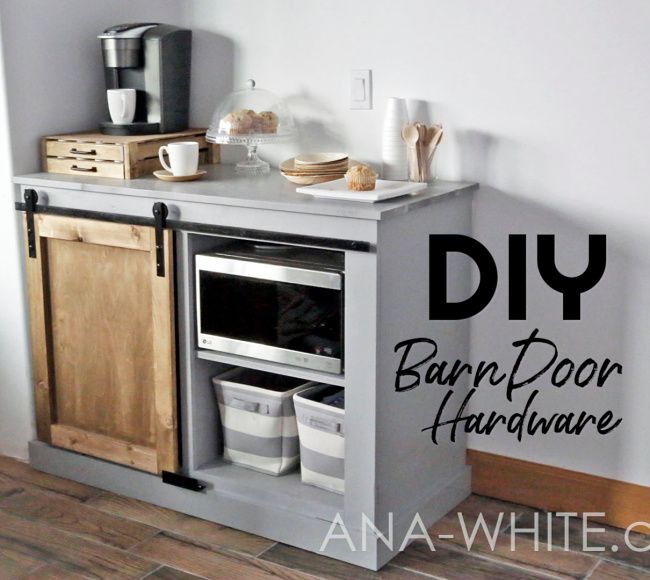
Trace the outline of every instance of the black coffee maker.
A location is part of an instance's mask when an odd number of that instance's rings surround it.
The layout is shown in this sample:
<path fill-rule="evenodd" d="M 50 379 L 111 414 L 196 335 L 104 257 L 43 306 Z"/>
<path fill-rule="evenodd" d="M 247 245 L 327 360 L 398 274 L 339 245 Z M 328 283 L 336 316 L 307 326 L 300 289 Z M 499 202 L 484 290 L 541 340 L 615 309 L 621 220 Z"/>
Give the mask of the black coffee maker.
<path fill-rule="evenodd" d="M 132 88 L 136 90 L 136 108 L 133 122 L 128 124 L 101 123 L 100 132 L 111 135 L 133 135 L 177 132 L 188 128 L 189 114 L 191 51 L 192 31 L 170 25 L 154 23 L 132 23 L 113 26 L 104 31 L 99 37 L 102 49 L 107 89 Z"/>

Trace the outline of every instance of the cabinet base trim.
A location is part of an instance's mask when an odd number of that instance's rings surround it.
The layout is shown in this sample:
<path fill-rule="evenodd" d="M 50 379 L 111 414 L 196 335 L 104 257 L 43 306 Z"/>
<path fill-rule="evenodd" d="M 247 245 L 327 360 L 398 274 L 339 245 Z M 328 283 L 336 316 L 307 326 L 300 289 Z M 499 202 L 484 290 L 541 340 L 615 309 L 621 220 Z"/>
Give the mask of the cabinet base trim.
<path fill-rule="evenodd" d="M 80 455 L 36 441 L 30 441 L 29 446 L 30 465 L 38 470 L 173 510 L 243 531 L 261 536 L 319 554 L 373 570 L 377 570 L 398 554 L 388 550 L 384 543 L 372 534 L 368 534 L 368 550 L 351 550 L 345 539 L 333 540 L 321 551 L 322 542 L 331 531 L 332 520 L 309 512 L 299 512 L 289 509 L 286 502 L 259 502 L 257 497 L 252 497 L 243 489 L 238 492 L 228 491 L 209 484 L 203 493 L 195 493 L 163 483 L 162 479 L 153 475 L 105 462 L 95 458 Z M 425 522 L 430 523 L 450 510 L 469 493 L 469 469 L 463 469 L 458 475 L 444 482 L 419 510 Z M 412 521 L 411 513 L 396 514 L 396 549 Z M 361 546 L 361 530 L 352 521 L 345 525 L 355 546 Z M 340 515 L 347 518 L 343 510 Z"/>
<path fill-rule="evenodd" d="M 52 445 L 77 452 L 82 454 L 96 457 L 131 467 L 151 473 L 158 473 L 157 454 L 155 449 L 127 443 L 123 441 L 77 428 L 54 423 L 51 427 L 51 435 Z"/>
<path fill-rule="evenodd" d="M 650 520 L 650 488 L 597 476 L 474 450 L 467 450 L 467 462 L 472 468 L 472 491 L 478 494 L 553 512 L 603 512 L 607 515 L 602 518 L 593 518 L 616 527 L 625 528 L 634 522 Z"/>

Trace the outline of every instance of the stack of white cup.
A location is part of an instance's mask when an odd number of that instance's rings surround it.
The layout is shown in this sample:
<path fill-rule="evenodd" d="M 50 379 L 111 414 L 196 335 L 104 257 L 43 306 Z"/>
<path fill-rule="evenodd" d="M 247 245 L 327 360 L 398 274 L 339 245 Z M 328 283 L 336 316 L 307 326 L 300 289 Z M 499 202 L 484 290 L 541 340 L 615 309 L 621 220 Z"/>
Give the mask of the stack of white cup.
<path fill-rule="evenodd" d="M 408 181 L 408 166 L 406 146 L 401 137 L 401 129 L 409 123 L 405 99 L 400 98 L 390 97 L 387 102 L 384 118 L 382 137 L 382 179 Z"/>

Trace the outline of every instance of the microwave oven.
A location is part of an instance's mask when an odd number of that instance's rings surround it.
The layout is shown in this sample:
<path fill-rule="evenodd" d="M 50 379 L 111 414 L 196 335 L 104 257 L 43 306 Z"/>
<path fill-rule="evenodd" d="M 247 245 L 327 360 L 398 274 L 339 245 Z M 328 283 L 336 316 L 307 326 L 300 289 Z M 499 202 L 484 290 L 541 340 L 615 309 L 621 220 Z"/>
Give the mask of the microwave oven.
<path fill-rule="evenodd" d="M 198 347 L 248 357 L 340 374 L 343 368 L 344 304 L 344 257 L 343 252 L 241 241 L 211 253 L 202 253 L 195 256 L 197 332 Z"/>

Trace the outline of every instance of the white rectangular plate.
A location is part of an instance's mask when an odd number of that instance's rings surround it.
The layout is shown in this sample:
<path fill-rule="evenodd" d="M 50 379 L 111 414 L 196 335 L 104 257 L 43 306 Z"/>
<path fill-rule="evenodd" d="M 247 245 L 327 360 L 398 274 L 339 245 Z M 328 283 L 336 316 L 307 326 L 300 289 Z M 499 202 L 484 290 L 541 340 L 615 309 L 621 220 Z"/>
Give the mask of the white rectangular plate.
<path fill-rule="evenodd" d="M 315 197 L 352 201 L 371 202 L 375 202 L 401 196 L 415 193 L 424 189 L 427 187 L 427 183 L 405 182 L 399 181 L 377 180 L 375 189 L 370 191 L 352 191 L 348 190 L 345 178 L 319 184 L 297 188 L 297 192 L 311 195 Z"/>

